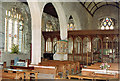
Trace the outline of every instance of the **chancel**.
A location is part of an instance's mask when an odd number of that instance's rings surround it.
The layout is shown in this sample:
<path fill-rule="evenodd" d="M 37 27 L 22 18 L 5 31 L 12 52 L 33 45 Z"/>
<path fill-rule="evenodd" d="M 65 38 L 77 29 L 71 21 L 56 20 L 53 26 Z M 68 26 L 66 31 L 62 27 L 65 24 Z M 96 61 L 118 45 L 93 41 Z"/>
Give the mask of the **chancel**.
<path fill-rule="evenodd" d="M 2 80 L 11 79 L 18 79 L 23 80 L 28 79 L 32 80 L 39 79 L 53 79 L 72 80 L 89 81 L 93 80 L 106 81 L 119 81 L 119 75 L 120 77 L 119 68 L 119 17 L 120 13 L 119 6 L 119 2 L 115 1 L 116 0 L 94 1 L 90 2 L 89 0 L 84 0 L 84 2 L 81 0 L 69 2 L 59 0 L 55 1 L 48 1 L 50 2 L 38 0 L 37 1 L 25 0 L 24 2 L 20 0 L 15 0 L 11 2 L 0 1 L 0 11 L 1 9 L 0 17 L 1 15 L 0 22 L 1 20 L 0 26 L 1 30 L 0 31 L 0 65 L 1 69 L 0 71 L 2 75 L 0 75 Z"/>

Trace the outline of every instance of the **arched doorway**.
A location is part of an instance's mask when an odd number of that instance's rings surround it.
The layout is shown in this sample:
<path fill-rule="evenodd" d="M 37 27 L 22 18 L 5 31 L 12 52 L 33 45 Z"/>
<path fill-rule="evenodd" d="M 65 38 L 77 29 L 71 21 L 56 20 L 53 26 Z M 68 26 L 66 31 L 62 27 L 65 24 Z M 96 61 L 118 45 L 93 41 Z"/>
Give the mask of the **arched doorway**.
<path fill-rule="evenodd" d="M 52 3 L 47 3 L 44 7 L 44 9 L 42 15 L 42 22 L 41 20 L 42 24 L 41 22 L 42 31 L 48 32 L 59 31 L 60 29 L 59 18 L 57 14 L 56 10 L 53 5 Z M 40 47 L 42 47 L 41 50 L 42 58 L 43 56 L 43 54 L 46 53 L 54 53 L 54 45 L 53 47 L 54 42 L 54 38 L 51 37 L 51 44 L 53 45 L 47 46 L 50 44 L 47 44 L 47 40 L 46 42 L 43 36 L 42 34 L 41 41 L 42 46 Z M 49 51 L 44 48 L 48 47 L 52 49 L 51 50 L 50 52 L 47 52 Z"/>

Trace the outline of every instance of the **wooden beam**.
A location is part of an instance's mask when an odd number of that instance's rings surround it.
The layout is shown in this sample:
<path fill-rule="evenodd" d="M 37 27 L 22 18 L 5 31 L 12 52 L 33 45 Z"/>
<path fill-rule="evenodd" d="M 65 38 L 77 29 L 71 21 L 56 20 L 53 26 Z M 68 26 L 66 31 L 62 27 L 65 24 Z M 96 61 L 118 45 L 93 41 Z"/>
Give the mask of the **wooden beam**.
<path fill-rule="evenodd" d="M 92 3 L 92 2 L 87 6 L 87 10 L 88 8 Z"/>
<path fill-rule="evenodd" d="M 85 6 L 81 1 L 80 3 L 88 12 L 92 17 L 94 15 L 92 14 L 91 13 Z"/>

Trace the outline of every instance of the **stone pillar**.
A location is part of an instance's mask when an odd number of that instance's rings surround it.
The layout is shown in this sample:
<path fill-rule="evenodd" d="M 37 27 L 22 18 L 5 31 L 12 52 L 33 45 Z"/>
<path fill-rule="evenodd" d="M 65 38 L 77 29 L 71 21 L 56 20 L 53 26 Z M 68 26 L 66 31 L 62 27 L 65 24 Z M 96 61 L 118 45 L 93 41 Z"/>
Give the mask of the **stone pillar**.
<path fill-rule="evenodd" d="M 42 15 L 42 11 L 43 3 L 41 2 L 42 3 L 34 2 L 30 2 L 28 1 L 29 6 L 31 14 L 31 17 L 32 21 L 31 19 L 32 29 L 32 57 L 31 62 L 32 60 L 31 64 L 37 64 L 41 62 L 41 25 Z"/>
<path fill-rule="evenodd" d="M 44 7 L 46 3 L 44 2 L 29 2 L 31 0 L 27 0 L 28 2 L 28 3 L 31 13 L 31 17 L 32 21 L 31 19 L 32 29 L 32 64 L 39 64 L 37 63 L 41 62 L 41 26 L 42 14 Z M 66 17 L 64 12 L 64 8 L 63 10 L 61 3 L 57 2 L 58 3 L 54 2 L 53 3 L 53 4 L 56 10 L 59 17 L 60 27 L 60 35 L 62 40 L 66 40 L 67 38 L 67 26 Z"/>
<path fill-rule="evenodd" d="M 67 30 L 67 22 L 68 21 L 62 20 L 66 18 L 66 17 L 62 19 L 60 17 L 60 36 L 61 40 L 67 40 L 68 33 Z"/>

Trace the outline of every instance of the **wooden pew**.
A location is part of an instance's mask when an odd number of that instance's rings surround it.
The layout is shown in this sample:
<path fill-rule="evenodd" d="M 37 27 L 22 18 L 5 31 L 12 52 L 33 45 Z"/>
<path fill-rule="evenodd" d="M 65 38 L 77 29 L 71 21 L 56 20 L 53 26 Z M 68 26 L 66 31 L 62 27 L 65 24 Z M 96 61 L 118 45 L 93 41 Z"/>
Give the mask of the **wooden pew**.
<path fill-rule="evenodd" d="M 24 73 L 22 72 L 18 72 L 14 73 L 13 71 L 3 70 L 2 71 L 2 79 L 24 79 Z"/>
<path fill-rule="evenodd" d="M 2 75 L 3 79 L 31 79 L 29 78 L 34 77 L 36 79 L 38 79 L 38 72 L 30 70 L 24 69 L 14 69 L 4 68 L 2 71 Z M 32 76 L 32 74 L 33 74 L 33 75 Z"/>
<path fill-rule="evenodd" d="M 60 72 L 63 77 L 60 78 L 65 78 L 69 75 L 72 74 L 72 69 L 74 74 L 80 71 L 80 62 L 76 61 L 78 62 L 69 61 L 65 61 L 51 60 L 45 60 L 47 61 L 43 61 L 36 66 L 38 67 L 34 67 L 34 70 L 39 71 L 39 73 L 51 74 L 49 73 L 54 74 L 57 76 L 59 76 Z M 47 68 L 48 69 L 42 67 L 53 67 L 57 68 L 53 70 L 53 68 L 52 71 L 53 73 L 50 72 L 49 70 L 50 70 L 52 69 Z M 46 70 L 45 72 L 43 71 Z"/>
<path fill-rule="evenodd" d="M 46 62 L 50 63 L 59 64 L 65 64 L 66 66 L 66 70 L 70 71 L 69 72 L 69 74 L 75 74 L 80 72 L 80 62 L 78 61 L 75 62 L 71 61 L 63 61 L 53 60 L 49 60 Z M 72 73 L 72 69 L 74 72 L 75 73 Z"/>
<path fill-rule="evenodd" d="M 38 79 L 49 79 L 52 78 L 50 79 L 55 79 L 57 76 L 58 78 L 57 73 L 57 67 L 56 66 L 52 66 L 46 65 L 48 66 L 43 65 L 28 65 L 31 67 L 32 66 L 33 67 L 34 66 L 34 71 L 35 71 L 39 72 L 38 77 Z M 52 75 L 52 77 L 47 78 L 49 77 L 45 77 L 49 75 Z M 42 75 L 43 77 L 41 77 Z M 45 76 L 43 76 L 43 75 L 44 75 Z"/>
<path fill-rule="evenodd" d="M 96 64 L 89 66 L 85 67 L 87 68 L 82 68 L 82 75 L 88 76 L 92 75 L 93 76 L 99 77 L 103 77 L 103 76 L 107 78 L 114 78 L 118 79 L 119 74 L 118 70 L 119 72 L 118 65 L 117 63 L 108 63 L 109 66 L 110 64 L 110 68 L 108 68 L 107 72 L 103 72 L 105 71 L 103 69 L 102 71 L 100 67 L 101 63 L 96 63 Z"/>
<path fill-rule="evenodd" d="M 56 73 L 57 77 L 60 73 L 63 77 L 64 79 L 66 75 L 66 74 L 65 70 L 66 71 L 65 67 L 67 67 L 63 64 L 58 64 L 46 62 L 42 63 L 39 63 L 39 66 L 51 66 L 56 67 L 56 71 L 57 75 Z M 61 78 L 62 78 L 62 77 L 61 76 Z"/>

